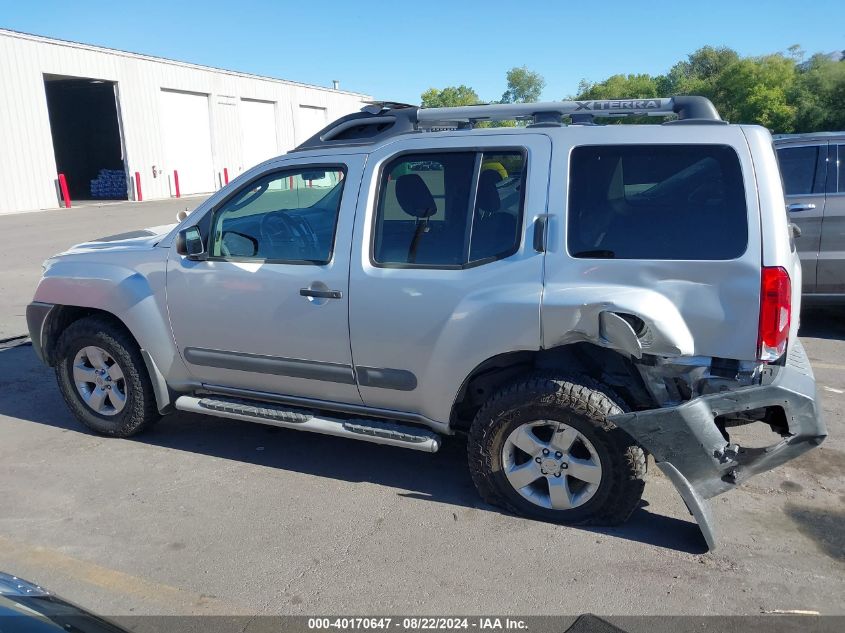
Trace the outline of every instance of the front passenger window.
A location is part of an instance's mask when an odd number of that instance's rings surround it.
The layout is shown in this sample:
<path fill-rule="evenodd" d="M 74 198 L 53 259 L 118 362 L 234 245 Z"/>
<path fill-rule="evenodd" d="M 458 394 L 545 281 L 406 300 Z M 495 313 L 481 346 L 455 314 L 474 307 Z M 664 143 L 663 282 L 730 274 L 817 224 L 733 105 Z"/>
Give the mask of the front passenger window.
<path fill-rule="evenodd" d="M 331 260 L 336 225 L 344 181 L 345 169 L 339 166 L 289 169 L 266 175 L 249 183 L 233 195 L 215 212 L 209 252 L 211 257 L 239 260 L 259 260 L 268 262 L 325 264 Z"/>

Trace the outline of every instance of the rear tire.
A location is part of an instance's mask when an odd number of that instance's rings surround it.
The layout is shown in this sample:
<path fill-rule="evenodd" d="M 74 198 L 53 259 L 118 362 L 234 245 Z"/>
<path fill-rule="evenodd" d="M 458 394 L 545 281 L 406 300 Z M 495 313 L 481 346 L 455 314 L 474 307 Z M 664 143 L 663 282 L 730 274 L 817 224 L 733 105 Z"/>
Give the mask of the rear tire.
<path fill-rule="evenodd" d="M 91 316 L 72 323 L 60 336 L 57 346 L 56 376 L 62 396 L 75 417 L 89 429 L 99 434 L 125 438 L 144 431 L 160 419 L 152 386 L 138 345 L 126 330 L 107 317 Z"/>
<path fill-rule="evenodd" d="M 624 405 L 604 386 L 586 377 L 567 377 L 556 374 L 537 374 L 519 379 L 496 392 L 479 410 L 471 427 L 468 445 L 469 468 L 476 487 L 485 501 L 517 514 L 559 523 L 578 525 L 614 525 L 625 521 L 639 504 L 643 492 L 646 469 L 645 453 L 628 434 L 611 423 L 607 417 L 624 412 Z"/>

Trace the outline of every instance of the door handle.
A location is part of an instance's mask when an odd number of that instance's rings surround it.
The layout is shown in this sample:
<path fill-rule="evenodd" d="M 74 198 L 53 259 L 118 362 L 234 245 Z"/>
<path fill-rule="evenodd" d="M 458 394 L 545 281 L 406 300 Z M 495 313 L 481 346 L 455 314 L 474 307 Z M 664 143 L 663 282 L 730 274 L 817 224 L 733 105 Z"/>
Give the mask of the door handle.
<path fill-rule="evenodd" d="M 787 210 L 790 212 L 798 212 L 812 210 L 816 208 L 816 205 L 813 203 L 795 203 L 787 205 Z"/>
<path fill-rule="evenodd" d="M 299 294 L 304 297 L 335 299 L 342 299 L 342 291 L 338 290 L 326 290 L 307 288 L 300 288 Z"/>
<path fill-rule="evenodd" d="M 547 248 L 547 239 L 549 215 L 547 214 L 542 214 L 537 217 L 534 222 L 533 247 L 537 253 L 545 253 Z"/>

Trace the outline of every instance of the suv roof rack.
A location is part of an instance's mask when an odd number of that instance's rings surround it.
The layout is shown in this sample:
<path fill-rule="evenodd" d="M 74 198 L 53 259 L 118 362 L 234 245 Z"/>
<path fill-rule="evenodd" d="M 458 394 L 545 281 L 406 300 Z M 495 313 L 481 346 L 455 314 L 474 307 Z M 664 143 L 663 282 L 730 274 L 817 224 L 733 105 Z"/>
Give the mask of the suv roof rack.
<path fill-rule="evenodd" d="M 668 98 L 567 101 L 531 103 L 497 104 L 436 108 L 422 108 L 408 104 L 380 101 L 368 102 L 360 112 L 344 116 L 330 124 L 292 150 L 297 151 L 327 146 L 368 145 L 400 134 L 441 129 L 472 129 L 479 121 L 528 120 L 534 125 L 560 125 L 564 117 L 569 117 L 574 124 L 592 124 L 595 117 L 656 116 L 677 115 L 678 119 L 671 123 L 724 123 L 710 100 L 700 96 L 676 96 Z"/>

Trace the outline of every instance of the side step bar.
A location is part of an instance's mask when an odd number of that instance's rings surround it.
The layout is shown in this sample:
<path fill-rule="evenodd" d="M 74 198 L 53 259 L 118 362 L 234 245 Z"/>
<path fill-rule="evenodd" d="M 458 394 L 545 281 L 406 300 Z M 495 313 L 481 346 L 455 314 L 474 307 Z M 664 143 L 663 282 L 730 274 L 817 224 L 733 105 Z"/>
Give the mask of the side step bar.
<path fill-rule="evenodd" d="M 265 424 L 366 441 L 379 444 L 403 447 L 433 453 L 439 449 L 441 437 L 432 431 L 402 424 L 374 419 L 343 419 L 327 417 L 315 411 L 287 407 L 273 403 L 216 396 L 200 398 L 189 396 L 180 396 L 174 404 L 177 410 Z"/>

